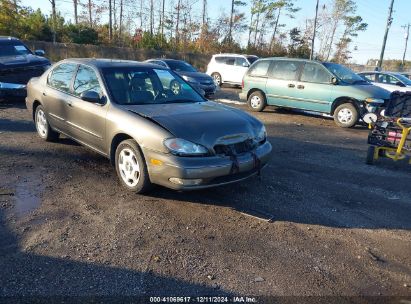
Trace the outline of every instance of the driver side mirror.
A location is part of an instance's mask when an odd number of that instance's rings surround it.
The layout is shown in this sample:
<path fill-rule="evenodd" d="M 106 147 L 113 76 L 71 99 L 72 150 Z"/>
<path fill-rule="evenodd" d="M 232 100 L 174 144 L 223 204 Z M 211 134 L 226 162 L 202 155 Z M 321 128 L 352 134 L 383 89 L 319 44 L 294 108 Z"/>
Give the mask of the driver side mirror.
<path fill-rule="evenodd" d="M 395 83 L 396 86 L 405 87 L 405 85 L 401 82 L 399 81 Z"/>
<path fill-rule="evenodd" d="M 336 85 L 338 84 L 338 79 L 336 77 L 332 77 L 331 80 L 331 84 Z"/>
<path fill-rule="evenodd" d="M 245 67 L 249 67 L 250 66 L 249 63 L 245 62 L 243 62 L 242 66 Z"/>
<path fill-rule="evenodd" d="M 45 51 L 43 50 L 38 49 L 40 50 L 35 50 L 34 53 L 35 55 L 43 57 L 45 56 Z"/>
<path fill-rule="evenodd" d="M 80 98 L 85 101 L 95 103 L 101 104 L 103 103 L 103 99 L 100 96 L 96 91 L 86 91 L 81 93 Z"/>

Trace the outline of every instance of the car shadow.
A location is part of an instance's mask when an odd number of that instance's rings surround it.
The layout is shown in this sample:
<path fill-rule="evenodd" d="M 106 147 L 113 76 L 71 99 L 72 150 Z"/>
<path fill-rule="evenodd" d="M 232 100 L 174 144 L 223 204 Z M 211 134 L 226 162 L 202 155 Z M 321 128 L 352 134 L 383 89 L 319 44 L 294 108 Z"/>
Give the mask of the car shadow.
<path fill-rule="evenodd" d="M 25 109 L 26 107 L 24 98 L 14 98 L 10 99 L 10 98 L 8 99 L 0 100 L 0 110 L 3 109 L 12 108 L 21 109 Z"/>
<path fill-rule="evenodd" d="M 26 120 L 15 120 L 0 118 L 0 132 L 35 132 L 35 127 L 33 123 L 33 122 Z"/>
<path fill-rule="evenodd" d="M 149 296 L 162 296 L 179 295 L 183 296 L 216 295 L 231 295 L 227 291 L 200 284 L 187 282 L 180 279 L 158 275 L 149 270 L 141 272 L 131 269 L 115 267 L 97 263 L 77 261 L 69 257 L 60 258 L 35 254 L 33 249 L 22 250 L 19 245 L 19 237 L 12 233 L 6 222 L 6 216 L 4 211 L 0 208 L 0 266 L 1 270 L 0 281 L 0 298 L 5 299 L 11 303 L 37 303 L 54 302 L 59 303 L 70 302 L 82 303 L 86 302 L 95 303 L 126 303 L 134 302 L 149 303 Z"/>

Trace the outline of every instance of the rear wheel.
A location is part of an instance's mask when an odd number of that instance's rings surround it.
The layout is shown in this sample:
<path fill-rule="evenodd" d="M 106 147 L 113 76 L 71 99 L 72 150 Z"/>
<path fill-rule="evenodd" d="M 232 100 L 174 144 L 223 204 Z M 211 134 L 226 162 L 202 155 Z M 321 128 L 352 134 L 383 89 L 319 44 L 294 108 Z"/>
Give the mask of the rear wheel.
<path fill-rule="evenodd" d="M 357 123 L 359 115 L 358 111 L 354 105 L 350 103 L 345 103 L 340 105 L 335 109 L 334 116 L 334 120 L 337 125 L 341 127 L 346 128 L 352 127 Z"/>
<path fill-rule="evenodd" d="M 216 85 L 221 86 L 222 84 L 222 79 L 220 74 L 216 72 L 214 73 L 212 73 L 211 76 L 213 79 Z"/>
<path fill-rule="evenodd" d="M 375 160 L 374 158 L 375 152 L 376 147 L 374 146 L 369 146 L 367 151 L 366 164 L 371 165 L 373 165 Z"/>
<path fill-rule="evenodd" d="M 42 106 L 40 105 L 36 107 L 35 116 L 35 123 L 37 132 L 39 136 L 43 139 L 47 141 L 53 141 L 58 139 L 59 135 L 59 133 L 58 133 L 51 129 L 51 128 L 48 122 L 46 114 Z"/>
<path fill-rule="evenodd" d="M 256 91 L 252 93 L 251 93 L 247 101 L 248 105 L 251 109 L 253 111 L 259 112 L 263 111 L 266 106 L 266 99 L 264 95 L 261 91 Z"/>
<path fill-rule="evenodd" d="M 148 172 L 145 160 L 141 151 L 137 144 L 134 140 L 125 140 L 119 144 L 116 150 L 115 159 L 116 171 L 122 185 L 127 189 L 134 192 L 139 193 L 143 193 L 148 191 L 152 186 L 151 182 L 149 178 Z"/>

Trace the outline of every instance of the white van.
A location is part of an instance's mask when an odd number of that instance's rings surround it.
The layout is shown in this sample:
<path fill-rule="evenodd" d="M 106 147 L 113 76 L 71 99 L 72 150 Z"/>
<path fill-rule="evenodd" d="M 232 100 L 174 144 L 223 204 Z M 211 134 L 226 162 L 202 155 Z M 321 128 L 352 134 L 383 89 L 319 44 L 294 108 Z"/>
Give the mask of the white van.
<path fill-rule="evenodd" d="M 253 55 L 229 54 L 218 54 L 212 56 L 211 60 L 208 65 L 206 73 L 212 77 L 217 85 L 222 85 L 220 84 L 226 83 L 238 85 L 241 85 L 244 74 L 246 73 L 250 65 L 258 59 L 258 57 Z"/>

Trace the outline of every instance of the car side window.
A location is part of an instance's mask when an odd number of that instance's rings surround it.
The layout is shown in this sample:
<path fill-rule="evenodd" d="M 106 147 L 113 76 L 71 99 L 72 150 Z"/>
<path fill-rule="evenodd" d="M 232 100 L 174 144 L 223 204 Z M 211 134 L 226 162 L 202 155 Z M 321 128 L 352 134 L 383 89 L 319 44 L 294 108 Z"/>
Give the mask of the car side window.
<path fill-rule="evenodd" d="M 228 57 L 218 56 L 216 57 L 215 58 L 216 63 L 220 64 L 224 64 L 227 58 Z"/>
<path fill-rule="evenodd" d="M 246 59 L 242 57 L 236 57 L 235 60 L 235 65 L 238 66 L 244 67 L 248 66 L 248 63 Z"/>
<path fill-rule="evenodd" d="M 379 77 L 380 83 L 391 84 L 395 85 L 399 80 L 396 78 L 390 75 L 386 74 L 380 74 Z"/>
<path fill-rule="evenodd" d="M 285 80 L 296 80 L 298 75 L 299 70 L 301 66 L 300 62 L 289 61 L 279 60 L 274 62 L 273 68 L 271 69 L 270 76 L 273 78 Z"/>
<path fill-rule="evenodd" d="M 101 88 L 99 82 L 99 81 L 95 72 L 92 68 L 82 65 L 80 65 L 74 81 L 73 89 L 76 96 L 80 96 L 82 92 L 90 91 L 94 91 L 100 94 L 101 94 Z"/>
<path fill-rule="evenodd" d="M 305 63 L 302 73 L 301 77 L 301 81 L 306 82 L 319 83 L 323 83 L 327 84 L 331 82 L 331 76 L 321 65 L 314 63 Z"/>
<path fill-rule="evenodd" d="M 68 63 L 63 63 L 54 68 L 50 74 L 49 75 L 48 80 L 48 84 L 52 87 L 59 90 L 66 92 L 70 92 L 70 87 L 72 79 L 76 70 L 77 66 L 76 64 Z"/>
<path fill-rule="evenodd" d="M 368 81 L 375 82 L 375 76 L 377 75 L 373 74 L 363 74 L 359 75 L 361 76 L 368 80 Z"/>
<path fill-rule="evenodd" d="M 235 57 L 227 57 L 225 63 L 227 65 L 234 65 L 235 61 Z"/>
<path fill-rule="evenodd" d="M 251 68 L 249 74 L 251 76 L 266 76 L 270 65 L 270 61 L 268 60 L 263 60 L 254 64 Z"/>

